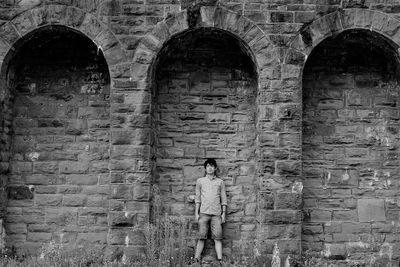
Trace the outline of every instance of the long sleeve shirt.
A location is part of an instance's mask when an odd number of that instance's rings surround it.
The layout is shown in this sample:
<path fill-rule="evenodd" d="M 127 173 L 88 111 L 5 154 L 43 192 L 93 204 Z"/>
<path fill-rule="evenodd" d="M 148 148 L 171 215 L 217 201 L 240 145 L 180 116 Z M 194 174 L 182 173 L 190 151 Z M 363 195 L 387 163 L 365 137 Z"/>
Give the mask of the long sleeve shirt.
<path fill-rule="evenodd" d="M 198 179 L 196 183 L 196 192 L 195 203 L 200 204 L 200 213 L 212 215 L 221 215 L 222 211 L 222 206 L 227 204 L 226 189 L 223 180 L 216 178 L 211 179 L 206 177 Z"/>

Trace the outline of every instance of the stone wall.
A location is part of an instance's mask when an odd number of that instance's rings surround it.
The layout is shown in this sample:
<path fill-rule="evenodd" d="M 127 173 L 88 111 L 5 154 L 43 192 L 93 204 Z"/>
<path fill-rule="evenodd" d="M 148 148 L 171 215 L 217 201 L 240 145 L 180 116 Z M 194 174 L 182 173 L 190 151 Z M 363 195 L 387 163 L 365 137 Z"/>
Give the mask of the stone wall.
<path fill-rule="evenodd" d="M 87 241 L 103 244 L 107 243 L 108 223 L 107 219 L 109 191 L 109 173 L 109 142 L 110 136 L 109 89 L 109 78 L 108 69 L 101 51 L 87 38 L 60 26 L 52 28 L 43 28 L 32 37 L 28 37 L 14 58 L 7 81 L 13 85 L 13 116 L 10 167 L 8 174 L 8 199 L 6 221 L 7 245 L 31 251 L 52 240 L 63 243 L 77 244 Z"/>
<path fill-rule="evenodd" d="M 370 32 L 359 30 L 345 32 L 324 41 L 312 53 L 306 65 L 303 77 L 303 157 L 304 204 L 305 218 L 303 228 L 303 247 L 312 249 L 323 250 L 327 257 L 347 259 L 361 259 L 367 247 L 376 246 L 375 251 L 391 259 L 397 248 L 397 225 L 393 223 L 398 217 L 397 194 L 398 188 L 396 176 L 399 170 L 397 165 L 398 145 L 396 139 L 398 131 L 398 75 L 394 52 L 390 44 Z"/>
<path fill-rule="evenodd" d="M 205 174 L 203 164 L 206 158 L 215 158 L 219 167 L 218 176 L 225 181 L 229 205 L 227 210 L 228 218 L 224 228 L 225 241 L 224 246 L 227 255 L 231 254 L 232 243 L 241 240 L 253 240 L 256 227 L 256 147 L 256 107 L 257 85 L 254 64 L 248 56 L 242 52 L 240 42 L 223 31 L 212 31 L 203 29 L 190 32 L 171 41 L 160 54 L 156 78 L 157 85 L 155 117 L 157 136 L 156 169 L 154 175 L 154 184 L 159 186 L 167 213 L 176 216 L 187 216 L 193 225 L 190 229 L 197 230 L 197 224 L 193 219 L 195 205 L 189 198 L 195 194 L 196 180 Z M 194 231 L 192 237 L 196 236 Z"/>
<path fill-rule="evenodd" d="M 4 209 L 8 206 L 9 235 L 7 242 L 35 247 L 50 240 L 60 241 L 58 234 L 49 235 L 39 225 L 54 220 L 55 229 L 69 229 L 64 237 L 79 242 L 83 240 L 102 244 L 113 252 L 132 254 L 143 245 L 140 233 L 133 233 L 132 227 L 140 227 L 148 220 L 151 200 L 151 184 L 164 184 L 167 178 L 162 168 L 163 164 L 177 157 L 186 163 L 173 171 L 185 186 L 186 174 L 197 176 L 201 171 L 200 164 L 211 152 L 199 146 L 205 139 L 197 138 L 198 146 L 187 148 L 185 139 L 162 135 L 173 132 L 163 124 L 163 117 L 172 119 L 175 129 L 179 125 L 172 115 L 177 105 L 164 105 L 164 98 L 157 95 L 167 82 L 170 90 L 186 90 L 174 83 L 170 74 L 156 76 L 158 59 L 171 40 L 202 28 L 209 32 L 220 31 L 238 41 L 239 46 L 254 65 L 255 75 L 244 80 L 255 82 L 256 86 L 251 86 L 251 117 L 254 121 L 245 132 L 246 146 L 251 143 L 250 150 L 255 149 L 254 159 L 247 155 L 240 159 L 241 144 L 234 148 L 235 153 L 228 160 L 222 159 L 223 174 L 232 181 L 231 201 L 236 215 L 230 213 L 227 245 L 234 247 L 236 234 L 246 237 L 244 229 L 253 234 L 253 214 L 250 223 L 237 220 L 237 214 L 253 212 L 254 204 L 252 197 L 256 197 L 256 237 L 264 255 L 270 255 L 274 244 L 278 243 L 283 254 L 299 254 L 303 244 L 306 249 L 314 238 L 318 239 L 314 248 L 344 258 L 337 244 L 348 242 L 340 239 L 344 234 L 363 231 L 371 238 L 386 232 L 396 232 L 388 226 L 396 221 L 397 190 L 392 187 L 396 180 L 395 155 L 396 151 L 395 125 L 397 90 L 393 72 L 389 78 L 384 74 L 397 66 L 393 56 L 399 45 L 399 6 L 392 1 L 372 0 L 247 1 L 237 0 L 204 1 L 152 0 L 89 0 L 82 1 L 40 0 L 8 0 L 0 2 L 0 56 L 2 64 L 2 165 L 2 193 L 9 179 L 9 203 L 1 202 L 0 218 L 5 218 Z M 110 78 L 110 99 L 83 81 L 79 82 L 78 91 L 52 96 L 50 92 L 36 92 L 43 73 L 35 74 L 33 80 L 22 80 L 15 68 L 24 38 L 39 38 L 41 27 L 62 24 L 69 31 L 82 34 L 94 43 L 93 57 L 99 51 L 104 55 Z M 342 77 L 336 82 L 323 84 L 329 99 L 319 96 L 308 97 L 308 89 L 314 93 L 322 90 L 320 85 L 310 85 L 307 81 L 316 77 L 305 75 L 303 88 L 303 67 L 324 39 L 351 29 L 372 30 L 373 36 L 364 40 L 352 32 L 345 37 L 354 40 L 354 48 L 371 53 L 364 44 L 372 41 L 374 60 L 388 69 L 376 71 L 376 64 L 366 64 L 366 69 L 336 70 L 336 74 L 345 73 L 353 82 L 348 88 Z M 340 148 L 331 155 L 343 157 L 346 162 L 339 165 L 323 158 L 321 163 L 329 165 L 324 170 L 331 170 L 331 175 L 320 173 L 318 177 L 310 177 L 308 159 L 319 153 L 322 145 L 327 149 Z M 363 110 L 366 118 L 344 113 L 340 124 L 324 120 L 322 143 L 311 149 L 309 140 L 318 141 L 321 129 L 311 111 L 344 110 Z M 217 122 L 210 121 L 201 126 L 195 121 L 185 129 L 188 133 L 200 130 L 209 135 L 213 127 L 225 125 L 231 127 L 236 108 L 228 107 L 227 115 L 220 115 L 216 108 L 211 114 Z M 194 184 L 187 185 L 168 205 L 174 208 L 171 212 L 189 214 L 192 208 L 185 199 Z M 72 118 L 66 118 L 61 127 L 62 116 L 54 109 L 75 99 L 81 99 L 70 108 Z M 180 91 L 178 105 L 183 105 L 182 98 L 191 107 L 191 119 L 200 107 L 189 90 L 186 100 Z M 190 76 L 204 80 L 200 70 L 175 70 L 190 77 L 180 77 L 191 88 Z M 363 159 L 377 161 L 376 172 L 363 171 L 356 162 Z M 50 79 L 58 91 L 68 84 L 48 67 Z M 24 216 L 27 210 L 32 210 L 32 225 L 10 223 Z M 312 216 L 316 204 L 329 215 L 317 222 Z M 321 82 L 330 79 L 320 61 L 312 70 L 321 75 Z M 384 212 L 366 218 L 363 212 L 373 206 L 383 207 Z M 314 192 L 325 192 L 324 186 L 330 186 L 328 203 L 321 202 L 322 196 L 313 197 Z M 357 143 L 357 134 L 376 138 L 375 143 Z M 231 138 L 224 137 L 225 143 L 215 142 L 215 148 L 228 151 Z M 74 220 L 61 228 L 57 221 L 63 213 Z M 236 73 L 234 63 L 224 60 L 223 72 Z M 225 83 L 224 78 L 209 70 L 211 85 L 215 82 Z M 334 227 L 344 221 L 346 226 L 337 228 L 325 238 L 325 225 Z M 325 178 L 332 182 L 335 176 L 351 184 L 326 184 Z M 182 185 L 174 185 L 164 191 L 167 197 Z M 304 203 L 306 208 L 302 211 L 301 181 L 305 184 Z M 390 91 L 389 95 L 377 91 L 374 84 L 378 79 L 380 88 Z M 360 189 L 366 184 L 373 189 L 374 196 Z M 318 129 L 317 134 L 307 132 L 308 123 Z M 249 159 L 254 169 L 245 167 L 240 161 Z M 47 172 L 42 180 L 25 180 Z M 396 246 L 392 246 L 393 260 L 399 257 Z M 239 139 L 240 126 L 230 133 Z M 77 72 L 71 76 L 78 81 L 84 77 Z M 18 200 L 19 193 L 34 200 Z M 22 95 L 14 100 L 8 90 Z M 93 142 L 98 143 L 99 150 L 90 150 Z M 338 97 L 334 94 L 341 85 L 345 85 Z M 367 134 L 367 119 L 374 125 Z M 212 99 L 200 99 L 207 104 L 214 103 Z M 248 114 L 240 114 L 239 119 L 245 121 Z M 253 182 L 249 195 L 244 190 Z M 239 88 L 238 84 L 228 83 L 230 88 Z M 23 84 L 5 83 L 10 79 Z M 55 184 L 51 177 L 56 177 L 61 184 Z M 361 126 L 364 131 L 359 131 L 352 126 Z M 250 198 L 249 206 L 241 205 Z M 11 144 L 15 152 L 8 154 Z M 28 139 L 35 132 L 33 143 Z M 42 108 L 48 110 L 38 117 Z M 41 162 L 40 154 L 48 157 Z M 344 47 L 332 47 L 337 52 Z M 303 215 L 305 223 L 301 234 Z M 206 55 L 212 54 L 209 46 Z"/>

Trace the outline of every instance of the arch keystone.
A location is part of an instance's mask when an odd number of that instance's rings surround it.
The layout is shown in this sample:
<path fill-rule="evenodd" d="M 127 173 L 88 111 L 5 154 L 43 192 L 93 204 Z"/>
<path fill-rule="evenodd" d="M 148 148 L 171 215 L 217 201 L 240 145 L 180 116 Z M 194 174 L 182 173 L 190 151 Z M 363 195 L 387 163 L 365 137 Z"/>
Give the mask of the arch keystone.
<path fill-rule="evenodd" d="M 343 29 L 348 29 L 356 27 L 355 26 L 356 9 L 345 9 L 340 13 L 341 15 L 341 21 Z"/>
<path fill-rule="evenodd" d="M 45 6 L 47 10 L 47 22 L 51 24 L 55 24 L 54 23 L 58 24 L 62 23 L 64 19 L 66 16 L 66 10 L 67 10 L 66 6 L 62 5 L 47 5 L 49 6 Z"/>
<path fill-rule="evenodd" d="M 200 13 L 201 19 L 200 26 L 207 27 L 213 27 L 214 25 L 214 21 L 215 17 L 214 16 L 216 9 L 216 7 L 210 6 L 202 6 L 200 9 Z"/>
<path fill-rule="evenodd" d="M 82 24 L 85 17 L 85 13 L 80 9 L 78 9 L 74 7 L 68 7 L 65 14 L 65 18 L 64 20 L 65 24 L 71 27 L 76 28 L 80 28 L 78 27 Z"/>
<path fill-rule="evenodd" d="M 374 11 L 363 9 L 358 9 L 356 10 L 355 25 L 357 27 L 366 28 L 370 28 L 372 25 Z"/>
<path fill-rule="evenodd" d="M 227 13 L 229 13 L 225 10 L 219 7 L 215 9 L 215 11 L 213 20 L 214 22 L 214 26 L 218 28 L 225 29 L 226 27 L 226 23 Z"/>

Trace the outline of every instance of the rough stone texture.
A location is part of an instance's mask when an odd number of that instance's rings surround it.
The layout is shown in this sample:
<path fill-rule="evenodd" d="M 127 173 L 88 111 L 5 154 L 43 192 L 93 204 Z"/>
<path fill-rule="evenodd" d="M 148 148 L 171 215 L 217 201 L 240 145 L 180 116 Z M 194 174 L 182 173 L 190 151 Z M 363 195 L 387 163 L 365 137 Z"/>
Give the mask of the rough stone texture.
<path fill-rule="evenodd" d="M 86 189 L 98 186 L 101 175 L 109 175 L 108 163 L 109 155 L 108 151 L 110 119 L 108 98 L 110 81 L 106 63 L 101 53 L 89 39 L 60 27 L 45 28 L 35 34 L 35 39 L 29 39 L 20 49 L 10 67 L 9 82 L 14 84 L 13 96 L 14 100 L 12 130 L 10 169 L 9 173 L 8 194 L 9 203 L 14 209 L 27 207 L 31 210 L 21 213 L 20 226 L 14 225 L 13 217 L 6 216 L 6 233 L 18 235 L 18 239 L 8 238 L 7 245 L 25 249 L 25 244 L 20 242 L 22 236 L 30 245 L 38 247 L 44 243 L 54 240 L 51 233 L 44 233 L 32 228 L 32 224 L 40 223 L 44 229 L 52 227 L 53 231 L 62 231 L 66 226 L 78 229 L 78 225 L 107 225 L 107 212 L 82 215 L 77 209 L 92 205 Z M 105 243 L 97 237 L 93 239 L 88 236 L 83 236 L 77 229 L 78 235 L 67 240 L 72 244 L 88 241 Z M 107 197 L 100 193 L 93 192 L 90 196 L 105 200 Z M 106 228 L 98 236 L 107 234 Z M 104 167 L 98 168 L 100 163 L 105 163 Z M 103 208 L 107 207 L 106 201 Z M 87 222 L 83 222 L 83 216 Z"/>
<path fill-rule="evenodd" d="M 303 228 L 303 247 L 324 251 L 327 257 L 357 259 L 358 255 L 369 250 L 364 247 L 372 236 L 377 235 L 379 230 L 373 227 L 372 223 L 393 223 L 392 215 L 396 205 L 393 205 L 398 185 L 395 178 L 398 171 L 397 160 L 398 154 L 397 133 L 399 129 L 397 124 L 399 88 L 397 79 L 398 75 L 397 63 L 392 60 L 394 52 L 389 44 L 382 39 L 376 38 L 375 34 L 361 31 L 349 31 L 324 41 L 312 52 L 304 70 L 303 83 L 303 154 L 304 208 L 306 216 Z M 383 235 L 389 240 L 396 233 L 392 232 Z M 396 244 L 389 241 L 388 245 L 392 247 Z"/>
<path fill-rule="evenodd" d="M 114 253 L 136 253 L 143 240 L 122 249 L 129 228 L 149 220 L 150 184 L 159 184 L 170 213 L 191 216 L 194 207 L 186 198 L 194 189 L 194 181 L 202 172 L 201 164 L 206 156 L 218 157 L 222 164 L 221 172 L 228 185 L 231 204 L 229 222 L 225 227 L 227 254 L 239 252 L 240 246 L 247 253 L 254 250 L 242 246 L 259 231 L 266 258 L 270 257 L 276 242 L 284 253 L 299 253 L 301 247 L 322 250 L 330 259 L 362 258 L 374 249 L 369 242 L 383 236 L 387 241 L 376 254 L 397 259 L 400 253 L 391 222 L 399 219 L 397 168 L 398 92 L 393 73 L 397 66 L 391 49 L 397 50 L 400 39 L 398 16 L 400 9 L 396 1 L 374 0 L 310 0 L 306 1 L 212 0 L 185 1 L 169 0 L 128 1 L 106 0 L 8 0 L 0 2 L 0 57 L 3 64 L 0 86 L 0 139 L 0 220 L 5 219 L 8 236 L 3 241 L 21 246 L 36 247 L 50 239 L 62 242 L 107 244 L 107 250 Z M 88 73 L 96 73 L 96 64 L 80 66 L 70 62 L 58 72 L 59 63 L 52 63 L 42 68 L 16 69 L 19 52 L 40 40 L 57 43 L 34 29 L 51 23 L 67 26 L 84 34 L 97 45 L 107 60 L 111 82 L 96 82 L 97 77 L 83 78 Z M 228 30 L 228 35 L 221 34 L 200 54 L 180 54 L 184 64 L 170 62 L 169 79 L 154 79 L 155 56 L 165 57 L 158 52 L 171 39 L 177 41 L 189 26 L 192 30 L 199 26 Z M 336 43 L 331 47 L 322 45 L 329 53 L 318 52 L 318 44 L 331 35 L 356 27 L 369 31 L 360 33 L 350 31 L 342 41 L 352 47 L 351 51 L 360 51 L 354 58 Z M 60 228 L 70 225 L 90 226 L 91 232 L 73 232 L 48 235 L 48 223 Z M 247 67 L 235 62 L 246 55 L 256 63 L 256 74 L 246 78 L 239 78 Z M 244 41 L 231 57 L 226 54 L 234 46 L 228 40 L 236 37 Z M 369 201 L 384 209 L 368 218 Z M 304 183 L 304 194 L 292 190 L 293 183 L 300 180 Z M 370 59 L 352 68 L 338 69 L 356 60 Z M 251 108 L 239 109 L 246 96 L 251 98 Z M 7 201 L 8 181 L 11 189 L 20 189 Z M 322 53 L 320 62 L 313 62 L 311 52 Z M 165 92 L 154 86 L 164 84 L 171 91 Z M 197 35 L 204 37 L 204 31 L 193 31 L 190 39 Z M 203 66 L 215 66 L 214 57 L 222 65 L 215 69 Z M 229 49 L 219 49 L 211 45 L 220 43 Z M 311 72 L 303 69 L 306 60 L 310 66 Z M 298 226 L 304 220 L 302 237 Z M 73 55 L 66 47 L 61 54 Z M 103 88 L 111 86 L 110 96 Z M 345 266 L 346 261 L 338 262 L 336 266 Z M 333 60 L 330 69 L 324 64 Z M 391 46 L 383 40 L 393 40 Z M 255 82 L 248 88 L 248 80 Z M 71 79 L 64 80 L 67 72 Z"/>
<path fill-rule="evenodd" d="M 255 119 L 256 83 L 253 63 L 241 50 L 241 44 L 235 39 L 220 31 L 197 30 L 172 41 L 160 54 L 156 77 L 157 86 L 155 94 L 156 110 L 154 116 L 156 127 L 156 170 L 154 174 L 154 183 L 158 185 L 167 212 L 174 215 L 184 215 L 194 224 L 194 204 L 188 202 L 189 197 L 195 195 L 195 184 L 197 179 L 204 176 L 204 158 L 216 158 L 219 168 L 219 176 L 225 181 L 228 198 L 227 221 L 224 232 L 227 240 L 253 240 L 255 228 L 250 231 L 239 229 L 242 223 L 255 223 L 256 211 L 256 187 L 255 183 L 256 165 L 255 157 L 256 131 Z M 240 155 L 242 149 L 248 149 L 248 153 Z M 228 244 L 224 249 L 231 250 Z"/>

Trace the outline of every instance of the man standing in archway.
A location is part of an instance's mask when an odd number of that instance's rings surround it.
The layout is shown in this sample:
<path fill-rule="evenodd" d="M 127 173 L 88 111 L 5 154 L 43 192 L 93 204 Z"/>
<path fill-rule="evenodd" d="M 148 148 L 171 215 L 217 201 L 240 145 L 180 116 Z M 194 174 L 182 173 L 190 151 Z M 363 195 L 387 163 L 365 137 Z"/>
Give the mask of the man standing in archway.
<path fill-rule="evenodd" d="M 207 238 L 209 228 L 211 225 L 211 235 L 215 243 L 215 248 L 218 260 L 221 264 L 222 260 L 222 224 L 225 223 L 227 200 L 225 186 L 222 179 L 217 178 L 216 174 L 217 170 L 217 164 L 215 159 L 207 159 L 204 164 L 206 174 L 205 177 L 199 178 L 196 183 L 195 210 L 195 218 L 199 225 L 198 241 L 195 256 L 195 260 L 199 262 L 204 246 L 205 241 Z"/>

